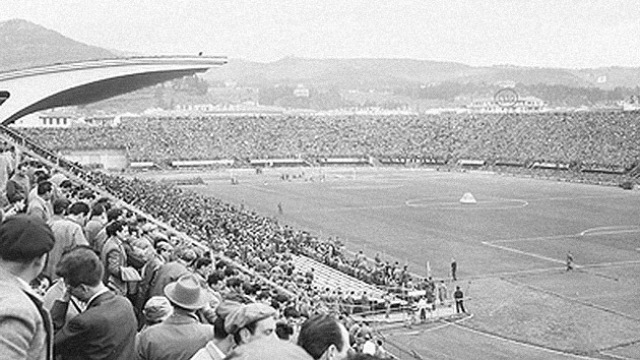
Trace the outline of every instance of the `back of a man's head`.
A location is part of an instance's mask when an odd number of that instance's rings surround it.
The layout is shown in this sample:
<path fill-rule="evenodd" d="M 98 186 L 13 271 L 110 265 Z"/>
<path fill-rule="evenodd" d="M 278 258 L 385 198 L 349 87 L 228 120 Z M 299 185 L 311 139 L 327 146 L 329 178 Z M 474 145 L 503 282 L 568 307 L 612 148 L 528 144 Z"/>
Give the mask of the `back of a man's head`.
<path fill-rule="evenodd" d="M 104 270 L 102 262 L 91 248 L 86 246 L 79 246 L 65 253 L 56 267 L 56 275 L 64 279 L 68 286 L 76 287 L 82 284 L 92 287 L 98 286 L 102 280 Z"/>
<path fill-rule="evenodd" d="M 37 189 L 37 193 L 40 197 L 41 196 L 51 191 L 52 191 L 52 183 L 48 181 L 43 181 L 39 183 L 38 184 Z"/>
<path fill-rule="evenodd" d="M 64 215 L 66 214 L 70 204 L 69 200 L 62 198 L 60 199 L 56 199 L 53 203 L 52 207 L 53 209 L 53 213 L 56 215 Z"/>
<path fill-rule="evenodd" d="M 344 340 L 341 326 L 334 317 L 327 315 L 317 315 L 306 320 L 301 327 L 298 339 L 298 345 L 305 349 L 315 360 L 320 359 L 325 352 L 333 345 L 338 352 L 342 352 L 346 345 Z"/>
<path fill-rule="evenodd" d="M 123 221 L 113 221 L 106 226 L 105 230 L 108 237 L 110 237 L 114 236 L 119 232 L 123 230 L 126 225 Z"/>
<path fill-rule="evenodd" d="M 72 215 L 78 215 L 82 214 L 86 216 L 89 214 L 90 210 L 89 205 L 83 202 L 76 202 L 69 207 L 68 213 Z"/>
<path fill-rule="evenodd" d="M 124 214 L 124 211 L 122 209 L 118 208 L 113 208 L 107 211 L 107 221 L 110 222 L 117 220 L 120 217 Z"/>
<path fill-rule="evenodd" d="M 101 204 L 94 204 L 91 210 L 91 217 L 97 217 L 101 216 L 105 213 L 105 209 L 103 205 Z"/>

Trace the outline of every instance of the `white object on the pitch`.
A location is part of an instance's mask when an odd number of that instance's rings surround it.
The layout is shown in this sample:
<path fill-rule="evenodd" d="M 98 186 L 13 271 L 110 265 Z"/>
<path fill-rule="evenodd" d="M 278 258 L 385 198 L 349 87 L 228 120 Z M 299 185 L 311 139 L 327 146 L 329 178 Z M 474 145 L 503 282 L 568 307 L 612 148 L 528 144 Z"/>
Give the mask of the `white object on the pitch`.
<path fill-rule="evenodd" d="M 475 204 L 477 203 L 476 200 L 473 195 L 469 192 L 468 192 L 464 194 L 460 200 L 459 200 L 461 204 Z"/>

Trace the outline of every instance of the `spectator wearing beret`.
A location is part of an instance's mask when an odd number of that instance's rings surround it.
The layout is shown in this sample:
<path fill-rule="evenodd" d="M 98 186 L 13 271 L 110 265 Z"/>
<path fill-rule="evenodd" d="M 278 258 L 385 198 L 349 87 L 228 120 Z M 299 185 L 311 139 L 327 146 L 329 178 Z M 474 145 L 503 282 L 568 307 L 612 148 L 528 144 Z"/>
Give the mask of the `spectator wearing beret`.
<path fill-rule="evenodd" d="M 54 238 L 50 229 L 42 220 L 25 215 L 16 215 L 6 220 L 0 227 L 0 290 L 0 343 L 0 353 L 2 358 L 13 359 L 24 359 L 47 360 L 54 358 L 52 344 L 53 332 L 51 319 L 49 313 L 43 308 L 41 299 L 33 292 L 28 284 L 36 278 L 44 268 L 48 252 L 53 248 Z"/>
<path fill-rule="evenodd" d="M 214 326 L 200 323 L 195 311 L 206 306 L 210 300 L 206 293 L 200 286 L 196 278 L 191 273 L 183 276 L 176 281 L 167 285 L 164 290 L 164 295 L 169 301 L 173 308 L 173 313 L 162 323 L 149 327 L 140 333 L 136 351 L 138 360 L 189 360 L 196 352 L 204 347 L 210 341 L 214 339 Z"/>
<path fill-rule="evenodd" d="M 252 304 L 243 305 L 227 316 L 225 323 L 225 330 L 234 336 L 235 343 L 239 345 L 246 344 L 258 339 L 266 337 L 276 337 L 275 332 L 276 322 L 274 317 L 276 310 L 270 306 L 259 303 L 250 303 Z"/>

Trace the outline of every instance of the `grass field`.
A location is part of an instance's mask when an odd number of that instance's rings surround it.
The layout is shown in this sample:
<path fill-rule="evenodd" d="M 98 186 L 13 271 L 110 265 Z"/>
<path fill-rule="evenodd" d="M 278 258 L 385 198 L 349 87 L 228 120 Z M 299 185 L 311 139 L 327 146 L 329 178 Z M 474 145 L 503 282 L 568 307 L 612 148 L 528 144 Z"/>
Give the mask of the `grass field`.
<path fill-rule="evenodd" d="M 390 340 L 415 351 L 426 359 L 565 359 L 583 356 L 640 359 L 640 192 L 608 187 L 505 176 L 475 172 L 440 172 L 427 169 L 385 168 L 346 168 L 308 169 L 268 169 L 260 176 L 249 170 L 229 170 L 205 173 L 169 174 L 148 173 L 144 177 L 160 178 L 200 176 L 206 184 L 187 188 L 248 207 L 298 228 L 306 229 L 318 235 L 340 237 L 351 251 L 364 250 L 371 258 L 378 252 L 387 259 L 409 264 L 411 271 L 425 275 L 428 260 L 435 278 L 447 277 L 452 256 L 458 263 L 458 283 L 472 299 L 467 306 L 474 316 L 459 323 L 408 333 L 397 331 L 388 334 Z M 574 255 L 577 270 L 570 272 L 564 271 L 567 250 Z M 471 192 L 477 201 L 476 205 L 461 205 L 459 200 L 465 192 Z M 304 171 L 304 176 L 288 181 L 281 180 L 280 174 L 298 175 Z M 239 179 L 239 185 L 230 185 L 231 174 Z M 277 203 L 282 203 L 283 215 L 278 214 Z"/>

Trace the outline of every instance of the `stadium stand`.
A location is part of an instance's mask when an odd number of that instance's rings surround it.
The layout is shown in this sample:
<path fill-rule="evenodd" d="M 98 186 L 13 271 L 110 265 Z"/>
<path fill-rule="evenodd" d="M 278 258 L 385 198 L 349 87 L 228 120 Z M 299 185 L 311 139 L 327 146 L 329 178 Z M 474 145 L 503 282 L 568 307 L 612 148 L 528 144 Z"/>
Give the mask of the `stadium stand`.
<path fill-rule="evenodd" d="M 184 167 L 215 166 L 338 165 L 468 166 L 511 171 L 526 175 L 569 177 L 577 181 L 619 182 L 631 188 L 640 174 L 639 113 L 595 112 L 493 115 L 393 116 L 333 117 L 299 116 L 236 118 L 213 117 L 171 119 L 145 118 L 129 119 L 117 127 L 86 126 L 63 129 L 24 129 L 19 131 L 3 126 L 0 130 L 9 143 L 41 163 L 44 170 L 57 169 L 72 182 L 72 190 L 63 194 L 73 201 L 80 201 L 80 194 L 87 191 L 94 193 L 96 198 L 104 197 L 109 207 L 125 209 L 133 243 L 147 238 L 156 249 L 158 258 L 172 247 L 174 252 L 161 262 L 178 259 L 213 258 L 216 267 L 205 280 L 209 289 L 225 297 L 247 302 L 269 301 L 278 311 L 278 319 L 285 321 L 287 310 L 308 316 L 322 312 L 331 312 L 343 316 L 374 309 L 394 294 L 394 303 L 413 302 L 412 296 L 425 297 L 428 304 L 435 304 L 436 285 L 434 279 L 419 279 L 398 264 L 364 258 L 361 253 L 349 256 L 337 239 L 318 239 L 311 234 L 281 225 L 275 220 L 211 197 L 202 196 L 166 183 L 123 178 L 88 169 L 60 158 L 56 152 L 60 150 L 118 148 L 125 149 L 131 163 Z M 145 223 L 158 227 L 158 233 L 153 233 Z"/>
<path fill-rule="evenodd" d="M 125 120 L 117 127 L 90 126 L 61 129 L 22 129 L 29 139 L 35 139 L 53 150 L 118 148 L 125 149 L 130 161 L 169 164 L 176 161 L 208 161 L 220 159 L 235 159 L 234 167 L 257 163 L 278 166 L 272 159 L 297 159 L 283 161 L 284 166 L 290 161 L 321 165 L 349 163 L 367 165 L 374 163 L 387 164 L 455 166 L 459 160 L 471 159 L 485 162 L 485 167 L 500 171 L 513 171 L 520 173 L 519 167 L 530 169 L 536 163 L 560 164 L 562 170 L 570 168 L 564 176 L 578 180 L 609 181 L 618 182 L 629 180 L 606 169 L 636 169 L 640 163 L 640 150 L 636 145 L 640 136 L 639 122 L 640 112 L 604 112 L 595 112 L 516 114 L 474 114 L 370 116 L 312 116 L 248 117 L 244 118 L 208 117 L 167 119 L 161 118 L 134 118 Z M 582 173 L 583 167 L 591 170 Z"/>

